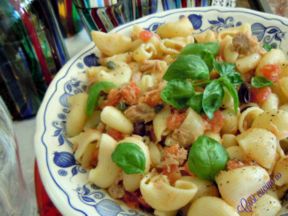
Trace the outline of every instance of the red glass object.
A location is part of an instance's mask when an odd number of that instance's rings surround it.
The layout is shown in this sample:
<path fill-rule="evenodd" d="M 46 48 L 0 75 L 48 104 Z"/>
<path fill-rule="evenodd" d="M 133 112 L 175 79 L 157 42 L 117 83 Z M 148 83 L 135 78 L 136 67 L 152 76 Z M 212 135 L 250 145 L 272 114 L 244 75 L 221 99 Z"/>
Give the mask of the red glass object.
<path fill-rule="evenodd" d="M 61 214 L 54 205 L 52 201 L 50 199 L 42 183 L 39 173 L 36 161 L 35 164 L 34 169 L 35 187 L 37 201 L 38 211 L 40 216 L 62 216 Z"/>

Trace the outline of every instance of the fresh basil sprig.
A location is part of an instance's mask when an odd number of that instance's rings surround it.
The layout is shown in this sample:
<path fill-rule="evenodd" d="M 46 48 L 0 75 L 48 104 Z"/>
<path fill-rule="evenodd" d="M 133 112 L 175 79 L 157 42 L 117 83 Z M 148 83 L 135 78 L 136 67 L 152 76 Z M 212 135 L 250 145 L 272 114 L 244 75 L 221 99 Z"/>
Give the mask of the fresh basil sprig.
<path fill-rule="evenodd" d="M 165 80 L 170 81 L 175 79 L 179 79 L 181 80 L 185 79 L 200 80 L 204 80 L 209 78 L 209 71 L 208 67 L 201 57 L 196 55 L 180 55 L 176 60 L 176 61 L 171 64 L 168 68 L 163 78 Z"/>
<path fill-rule="evenodd" d="M 234 109 L 235 113 L 237 113 L 239 105 L 239 100 L 238 93 L 235 87 L 230 81 L 227 77 L 222 77 L 220 78 L 223 85 L 228 91 L 232 97 L 233 99 L 234 105 Z"/>
<path fill-rule="evenodd" d="M 135 174 L 144 173 L 145 169 L 146 159 L 143 150 L 136 144 L 134 143 L 124 142 L 119 144 L 118 144 L 116 148 L 112 154 L 112 158 L 113 162 L 117 164 L 126 174 Z"/>
<path fill-rule="evenodd" d="M 222 103 L 224 96 L 224 90 L 221 82 L 219 81 L 221 80 L 213 80 L 212 82 L 207 85 L 205 89 L 203 94 L 202 105 L 204 111 L 210 120 L 211 119 L 213 118 L 214 112 L 218 110 L 222 104 Z"/>
<path fill-rule="evenodd" d="M 240 73 L 236 72 L 235 68 L 235 64 L 228 63 L 226 62 L 222 62 L 214 61 L 214 66 L 215 70 L 219 73 L 221 77 L 227 77 L 233 85 L 237 86 L 243 83 L 242 77 L 241 77 Z"/>
<path fill-rule="evenodd" d="M 202 107 L 203 93 L 201 93 L 195 92 L 189 99 L 187 102 L 187 106 L 191 108 L 195 111 L 199 113 L 201 113 L 203 109 Z"/>
<path fill-rule="evenodd" d="M 183 48 L 180 54 L 181 55 L 189 55 L 191 54 L 196 55 L 200 55 L 200 56 L 205 52 L 211 53 L 214 57 L 219 53 L 220 48 L 220 44 L 217 42 L 210 42 L 206 43 L 195 43 L 189 44 Z"/>
<path fill-rule="evenodd" d="M 204 135 L 198 138 L 191 146 L 188 158 L 188 166 L 191 172 L 195 173 L 198 177 L 207 180 L 214 180 L 215 176 L 222 170 L 224 169 L 226 165 L 229 158 L 227 152 L 223 146 L 215 140 Z"/>
<path fill-rule="evenodd" d="M 251 82 L 251 86 L 255 88 L 260 88 L 270 86 L 274 85 L 273 84 L 273 82 L 269 80 L 268 80 L 264 77 L 258 76 L 256 76 L 252 78 Z"/>
<path fill-rule="evenodd" d="M 106 92 L 110 90 L 111 89 L 116 87 L 114 83 L 106 81 L 102 81 L 94 84 L 89 88 L 88 95 L 86 110 L 87 117 L 92 115 L 94 110 L 97 105 L 98 107 L 98 102 L 100 95 L 100 94 L 102 91 Z"/>
<path fill-rule="evenodd" d="M 194 89 L 192 84 L 190 81 L 186 80 L 172 80 L 168 82 L 165 87 L 161 92 L 161 99 L 166 103 L 173 106 L 173 107 L 177 109 L 181 109 L 186 107 L 187 101 L 193 94 L 194 93 Z"/>

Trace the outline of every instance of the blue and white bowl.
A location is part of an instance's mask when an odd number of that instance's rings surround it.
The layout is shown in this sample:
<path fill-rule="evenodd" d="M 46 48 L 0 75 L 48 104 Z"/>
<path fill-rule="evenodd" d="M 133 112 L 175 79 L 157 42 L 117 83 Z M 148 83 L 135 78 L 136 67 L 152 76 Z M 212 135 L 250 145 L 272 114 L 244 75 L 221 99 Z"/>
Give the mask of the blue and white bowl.
<path fill-rule="evenodd" d="M 103 190 L 91 185 L 87 181 L 87 172 L 75 161 L 70 143 L 65 138 L 65 122 L 68 111 L 67 98 L 71 95 L 81 92 L 85 87 L 85 70 L 90 66 L 94 66 L 98 64 L 97 49 L 92 42 L 76 56 L 69 61 L 61 70 L 50 85 L 37 116 L 37 126 L 35 140 L 36 155 L 40 173 L 45 187 L 51 199 L 63 215 L 72 216 L 86 216 L 90 215 L 111 216 L 145 215 L 145 213 L 130 209 L 124 205 L 110 198 L 108 194 Z M 209 29 L 219 32 L 223 29 L 240 25 L 244 23 L 250 23 L 252 26 L 252 32 L 259 40 L 280 48 L 286 52 L 288 51 L 288 19 L 273 15 L 257 12 L 251 10 L 236 8 L 237 9 L 213 7 L 208 7 L 204 8 L 192 8 L 172 10 L 148 16 L 116 28 L 114 32 L 125 34 L 130 32 L 133 25 L 137 24 L 144 27 L 149 30 L 154 31 L 162 24 L 169 21 L 175 21 L 182 15 L 188 16 L 195 30 L 199 32 L 205 31 Z"/>

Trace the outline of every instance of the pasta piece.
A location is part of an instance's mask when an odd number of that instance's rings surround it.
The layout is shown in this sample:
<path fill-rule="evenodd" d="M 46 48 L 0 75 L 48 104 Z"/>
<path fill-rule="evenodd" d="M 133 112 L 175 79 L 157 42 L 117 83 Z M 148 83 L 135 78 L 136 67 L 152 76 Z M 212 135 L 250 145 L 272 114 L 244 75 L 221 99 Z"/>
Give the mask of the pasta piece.
<path fill-rule="evenodd" d="M 194 36 L 196 40 L 198 43 L 202 43 L 213 42 L 217 40 L 217 36 L 216 32 L 213 31 L 209 29 L 205 31 L 197 34 L 194 34 Z"/>
<path fill-rule="evenodd" d="M 222 110 L 223 120 L 223 126 L 221 130 L 221 132 L 225 134 L 225 133 L 234 134 L 237 132 L 238 120 L 238 115 L 234 112 L 235 111 L 231 109 L 227 109 L 223 111 Z"/>
<path fill-rule="evenodd" d="M 263 128 L 268 130 L 275 134 L 276 136 L 279 140 L 284 139 L 288 136 L 288 123 L 287 125 L 288 119 L 288 112 L 282 111 L 284 110 L 280 110 L 276 111 L 275 110 L 268 112 L 264 112 L 256 117 L 252 125 L 253 128 Z"/>
<path fill-rule="evenodd" d="M 164 132 L 167 128 L 167 120 L 171 113 L 169 108 L 167 107 L 158 113 L 153 120 L 153 128 L 156 139 L 156 143 L 157 142 L 161 141 L 162 137 L 162 136 Z"/>
<path fill-rule="evenodd" d="M 140 39 L 139 38 L 139 36 L 142 31 L 144 31 L 144 28 L 138 25 L 134 25 L 131 32 L 131 36 L 132 40 Z"/>
<path fill-rule="evenodd" d="M 193 29 L 193 27 L 190 21 L 187 17 L 182 17 L 184 18 L 180 18 L 178 21 L 174 22 L 169 22 L 159 26 L 157 30 L 157 35 L 158 33 L 161 38 L 169 38 L 180 37 L 184 37 L 192 35 Z"/>
<path fill-rule="evenodd" d="M 221 142 L 224 147 L 227 148 L 233 146 L 237 146 L 236 136 L 233 134 L 223 134 L 222 138 L 222 142 Z"/>
<path fill-rule="evenodd" d="M 281 158 L 276 164 L 273 173 L 274 171 L 274 176 L 279 175 L 280 177 L 279 179 L 273 178 L 276 179 L 275 184 L 278 186 L 282 186 L 288 184 L 288 157 L 286 156 L 285 158 Z"/>
<path fill-rule="evenodd" d="M 195 176 L 183 176 L 182 178 L 183 180 L 191 182 L 197 186 L 197 192 L 194 197 L 193 196 L 192 202 L 200 198 L 200 197 L 207 196 L 219 196 L 218 190 L 216 186 L 213 182 L 206 180 L 201 179 Z"/>
<path fill-rule="evenodd" d="M 151 89 L 155 86 L 156 82 L 155 78 L 153 77 L 155 76 L 149 75 L 143 75 L 141 80 L 140 87 L 143 92 L 147 91 L 147 90 Z"/>
<path fill-rule="evenodd" d="M 123 185 L 126 191 L 133 192 L 140 188 L 140 182 L 143 177 L 143 175 L 141 174 L 127 174 L 123 172 Z"/>
<path fill-rule="evenodd" d="M 75 149 L 76 150 L 74 154 L 75 154 L 75 159 L 79 161 L 81 161 L 81 159 L 87 149 L 87 148 L 91 143 L 99 140 L 101 135 L 101 134 L 99 131 L 91 129 L 89 129 L 84 132 L 83 132 L 76 136 L 69 139 L 68 139 L 73 145 L 73 149 Z"/>
<path fill-rule="evenodd" d="M 131 78 L 132 74 L 131 67 L 130 69 L 129 65 L 123 62 L 114 62 L 115 64 L 115 68 L 113 69 L 109 69 L 106 67 L 101 66 L 97 67 L 91 67 L 87 69 L 87 73 L 88 79 L 91 82 L 107 81 L 112 82 L 117 86 L 120 86 L 129 82 Z"/>
<path fill-rule="evenodd" d="M 123 53 L 111 56 L 112 57 L 102 58 L 101 60 L 101 64 L 106 65 L 107 63 L 107 62 L 111 61 L 116 62 L 114 61 L 119 62 L 124 62 L 126 63 L 131 61 L 131 57 L 130 53 L 126 52 L 127 53 Z"/>
<path fill-rule="evenodd" d="M 204 134 L 205 129 L 205 125 L 204 121 L 201 116 L 192 109 L 188 107 L 187 114 L 187 115 L 181 126 L 172 133 L 171 137 L 165 140 L 165 145 L 170 145 L 174 143 L 177 143 L 184 147 L 186 147 L 192 143 L 200 136 Z"/>
<path fill-rule="evenodd" d="M 223 49 L 223 56 L 225 61 L 231 63 L 235 63 L 239 56 L 239 53 L 234 50 L 233 43 L 232 44 L 233 38 L 230 36 L 226 36 L 224 40 L 225 41 Z"/>
<path fill-rule="evenodd" d="M 240 25 L 242 26 L 235 27 L 224 29 L 220 32 L 218 34 L 218 40 L 220 41 L 224 39 L 227 35 L 232 36 L 232 37 L 239 33 L 247 33 L 248 35 L 252 35 L 251 26 L 251 25 L 247 23 L 245 24 Z"/>
<path fill-rule="evenodd" d="M 106 106 L 102 111 L 100 115 L 101 121 L 107 125 L 108 126 L 121 132 L 125 134 L 131 134 L 133 130 L 133 125 L 131 121 L 120 111 L 114 107 L 110 106 Z"/>
<path fill-rule="evenodd" d="M 220 194 L 225 201 L 233 207 L 235 208 L 241 203 L 239 203 L 242 198 L 247 199 L 250 195 L 255 193 L 264 186 L 266 182 L 270 179 L 269 175 L 266 170 L 258 166 L 244 166 L 246 167 L 237 168 L 232 170 L 226 171 L 222 171 L 216 176 L 216 180 Z M 245 187 L 242 186 L 245 185 Z"/>
<path fill-rule="evenodd" d="M 278 110 L 279 104 L 279 99 L 277 95 L 278 94 L 272 93 L 268 96 L 268 97 L 263 103 L 261 106 L 261 108 L 265 111 L 269 111 Z"/>
<path fill-rule="evenodd" d="M 75 136 L 80 133 L 83 129 L 85 124 L 86 118 L 86 106 L 88 97 L 87 93 L 80 93 L 73 96 L 70 96 L 68 100 L 70 111 L 67 116 L 66 127 L 66 132 L 68 137 L 72 137 Z"/>
<path fill-rule="evenodd" d="M 179 40 L 175 40 L 174 38 L 170 39 L 165 39 L 161 40 L 160 47 L 160 51 L 161 49 L 162 53 L 171 55 L 179 53 L 184 46 L 185 48 L 186 43 L 183 43 L 185 42 Z"/>
<path fill-rule="evenodd" d="M 243 112 L 240 115 L 238 123 L 238 127 L 241 133 L 242 133 L 251 127 L 253 122 L 257 116 L 264 112 L 263 110 L 258 107 L 256 107 L 255 106 L 247 109 Z"/>
<path fill-rule="evenodd" d="M 267 169 L 270 170 L 272 169 L 276 161 L 278 141 L 275 135 L 269 131 L 264 129 L 258 128 L 251 128 L 237 136 L 237 140 L 239 144 L 244 151 L 251 159 L 255 160 L 258 164 Z"/>
<path fill-rule="evenodd" d="M 96 162 L 95 159 L 95 154 L 97 154 L 98 150 L 97 151 L 98 146 L 98 142 L 92 142 L 87 146 L 86 150 L 83 155 L 80 162 L 79 160 L 79 162 L 83 168 L 88 169 L 89 169 L 93 168 L 93 164 Z"/>
<path fill-rule="evenodd" d="M 206 196 L 205 196 L 198 199 L 194 202 L 192 204 L 189 209 L 187 216 L 211 216 L 211 212 L 214 216 L 239 216 L 235 209 L 234 209 L 224 201 L 221 199 L 216 197 Z"/>
<path fill-rule="evenodd" d="M 276 198 L 268 194 L 265 194 L 256 201 L 252 208 L 252 216 L 274 216 L 279 212 L 281 208 L 281 204 L 279 200 Z"/>
<path fill-rule="evenodd" d="M 231 160 L 235 160 L 244 161 L 248 158 L 247 157 L 245 153 L 241 147 L 237 146 L 231 146 L 227 148 L 226 150 L 228 153 L 230 161 Z"/>
<path fill-rule="evenodd" d="M 282 78 L 278 81 L 279 83 L 280 88 L 282 92 L 286 97 L 287 99 L 288 97 L 288 77 L 284 77 Z"/>
<path fill-rule="evenodd" d="M 278 49 L 272 49 L 264 55 L 261 59 L 261 60 L 258 65 L 256 70 L 256 74 L 257 76 L 261 76 L 262 74 L 260 70 L 264 65 L 271 64 L 281 64 L 285 62 L 286 58 L 286 57 L 282 50 Z"/>
<path fill-rule="evenodd" d="M 151 59 L 154 54 L 155 56 L 157 51 L 155 47 L 152 43 L 143 43 L 136 49 L 135 50 L 132 55 L 134 60 L 137 62 L 142 62 L 146 60 Z"/>
<path fill-rule="evenodd" d="M 102 134 L 102 135 L 99 142 L 99 150 L 97 167 L 93 169 L 89 172 L 88 181 L 92 183 L 101 188 L 107 188 L 114 183 L 114 182 L 117 178 L 121 170 L 112 160 L 111 156 L 117 145 L 117 142 L 111 137 L 107 134 Z"/>
<path fill-rule="evenodd" d="M 260 59 L 262 62 L 261 55 L 258 53 L 254 53 L 247 56 L 237 59 L 236 63 L 236 67 L 239 72 L 244 74 L 256 68 L 259 63 L 260 65 Z"/>
<path fill-rule="evenodd" d="M 159 147 L 154 143 L 150 142 L 148 145 L 151 161 L 151 166 L 153 167 L 157 167 L 161 162 L 161 153 Z"/>
<path fill-rule="evenodd" d="M 92 31 L 91 33 L 92 39 L 96 45 L 97 48 L 104 54 L 108 56 L 114 56 L 112 55 L 123 53 L 129 50 L 131 45 L 131 38 L 121 34 L 113 33 L 105 33 L 98 31 Z"/>
<path fill-rule="evenodd" d="M 152 207 L 156 210 L 163 211 L 172 211 L 177 210 L 183 207 L 190 202 L 195 195 L 197 191 L 196 185 L 188 181 L 180 179 L 175 182 L 175 186 L 170 185 L 169 181 L 167 176 L 149 173 L 149 174 L 144 177 L 141 181 L 140 188 L 141 193 L 145 201 Z"/>
<path fill-rule="evenodd" d="M 279 107 L 279 109 L 284 111 L 287 112 L 288 112 L 288 104 L 283 104 L 283 105 Z"/>

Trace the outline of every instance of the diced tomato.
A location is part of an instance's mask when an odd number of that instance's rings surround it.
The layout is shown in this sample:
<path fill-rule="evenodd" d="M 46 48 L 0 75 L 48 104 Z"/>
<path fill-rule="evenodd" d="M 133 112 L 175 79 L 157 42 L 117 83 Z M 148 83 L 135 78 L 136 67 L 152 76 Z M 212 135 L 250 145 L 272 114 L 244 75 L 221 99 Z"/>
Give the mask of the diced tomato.
<path fill-rule="evenodd" d="M 129 85 L 125 86 L 121 89 L 121 94 L 123 99 L 127 104 L 131 105 L 136 104 L 138 100 L 138 99 L 139 94 L 140 96 L 141 90 L 134 82 L 130 82 Z"/>
<path fill-rule="evenodd" d="M 148 42 L 153 36 L 153 33 L 149 31 L 145 31 L 147 30 L 140 32 L 140 36 L 139 34 L 140 39 L 144 42 Z"/>
<path fill-rule="evenodd" d="M 178 165 L 174 164 L 170 164 L 172 165 L 166 166 L 164 167 L 162 171 L 162 174 L 167 176 L 170 183 L 171 184 L 173 185 L 177 180 L 181 178 L 181 173 L 179 169 Z"/>
<path fill-rule="evenodd" d="M 186 113 L 180 113 L 176 111 L 174 112 L 168 117 L 167 122 L 167 128 L 172 131 L 180 127 L 181 123 L 182 124 L 186 117 Z"/>
<path fill-rule="evenodd" d="M 204 116 L 203 118 L 207 123 L 206 129 L 213 132 L 218 133 L 220 132 L 223 126 L 224 122 L 224 118 L 222 112 L 218 110 L 214 114 L 213 119 L 209 120 L 207 116 Z"/>
<path fill-rule="evenodd" d="M 177 154 L 179 150 L 179 145 L 177 144 L 175 145 L 174 145 L 167 147 L 164 148 L 164 154 L 170 154 L 177 155 Z"/>
<path fill-rule="evenodd" d="M 236 169 L 239 168 L 246 166 L 244 163 L 238 160 L 229 160 L 227 164 L 227 169 L 230 170 Z"/>
<path fill-rule="evenodd" d="M 260 70 L 260 71 L 265 78 L 273 82 L 276 82 L 279 78 L 279 77 L 281 70 L 280 66 L 276 64 L 267 64 L 263 66 Z"/>
<path fill-rule="evenodd" d="M 270 87 L 263 87 L 261 88 L 251 88 L 251 99 L 254 103 L 255 102 L 259 104 L 262 104 L 268 97 L 271 93 L 272 92 Z"/>
<path fill-rule="evenodd" d="M 115 129 L 111 128 L 109 128 L 107 132 L 107 134 L 114 138 L 114 139 L 118 141 L 123 139 L 124 137 L 124 135 L 122 133 Z"/>
<path fill-rule="evenodd" d="M 107 100 L 104 104 L 104 106 L 115 106 L 120 102 L 121 98 L 121 94 L 119 89 L 113 89 L 111 90 L 110 90 L 108 95 Z"/>

